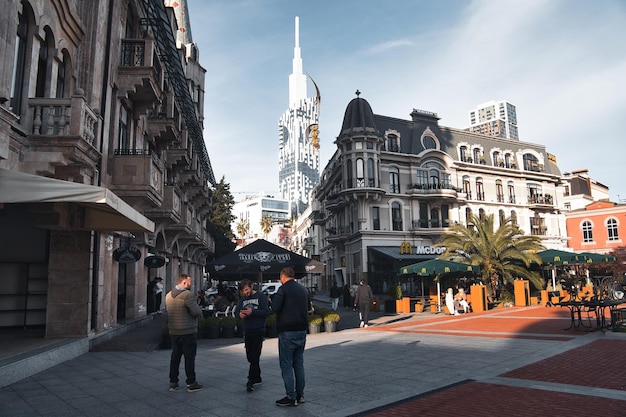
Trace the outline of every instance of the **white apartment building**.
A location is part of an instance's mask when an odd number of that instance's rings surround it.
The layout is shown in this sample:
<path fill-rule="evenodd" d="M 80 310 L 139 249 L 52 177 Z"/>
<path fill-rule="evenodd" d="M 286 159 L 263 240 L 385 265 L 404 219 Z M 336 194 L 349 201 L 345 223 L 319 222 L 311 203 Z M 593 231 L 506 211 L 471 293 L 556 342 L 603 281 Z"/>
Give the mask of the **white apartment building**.
<path fill-rule="evenodd" d="M 292 63 L 292 72 L 289 76 L 289 107 L 279 119 L 279 191 L 281 198 L 290 202 L 291 215 L 301 214 L 309 204 L 309 196 L 312 189 L 318 184 L 320 171 L 318 125 L 319 120 L 320 98 L 319 90 L 315 97 L 307 97 L 307 78 L 303 71 L 301 52 L 299 44 L 299 18 L 295 17 L 295 40 L 294 55 Z"/>
<path fill-rule="evenodd" d="M 466 129 L 471 132 L 483 134 L 515 140 L 519 140 L 519 136 L 516 109 L 514 105 L 505 101 L 490 101 L 485 103 L 478 105 L 476 109 L 470 111 L 469 116 L 470 126 Z"/>
<path fill-rule="evenodd" d="M 247 196 L 241 201 L 234 204 L 232 212 L 235 217 L 231 227 L 237 237 L 242 239 L 242 245 L 248 244 L 257 239 L 261 238 L 280 246 L 285 247 L 289 244 L 289 235 L 284 225 L 290 220 L 290 202 L 286 200 L 277 198 L 273 196 L 261 193 L 256 196 Z M 269 216 L 272 220 L 272 228 L 266 235 L 261 223 L 263 216 Z M 237 233 L 238 225 L 242 220 L 247 222 L 249 227 L 248 232 L 243 238 Z"/>

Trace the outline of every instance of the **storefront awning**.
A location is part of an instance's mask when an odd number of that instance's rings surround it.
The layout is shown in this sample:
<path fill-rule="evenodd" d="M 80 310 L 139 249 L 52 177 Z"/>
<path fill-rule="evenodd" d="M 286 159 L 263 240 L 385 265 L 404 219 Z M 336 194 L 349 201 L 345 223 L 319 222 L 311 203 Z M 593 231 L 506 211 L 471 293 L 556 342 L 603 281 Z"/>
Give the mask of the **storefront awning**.
<path fill-rule="evenodd" d="M 0 168 L 0 203 L 64 203 L 77 204 L 84 208 L 84 216 L 81 228 L 88 230 L 108 231 L 153 232 L 155 227 L 154 223 L 141 214 L 111 191 L 102 187 L 76 183 L 13 171 Z"/>

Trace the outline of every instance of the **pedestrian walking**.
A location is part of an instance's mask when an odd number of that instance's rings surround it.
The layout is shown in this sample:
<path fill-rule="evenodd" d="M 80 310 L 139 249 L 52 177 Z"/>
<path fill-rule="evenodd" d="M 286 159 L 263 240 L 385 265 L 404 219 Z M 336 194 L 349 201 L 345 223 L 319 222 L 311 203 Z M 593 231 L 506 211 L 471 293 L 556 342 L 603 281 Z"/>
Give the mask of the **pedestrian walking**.
<path fill-rule="evenodd" d="M 191 277 L 187 274 L 179 274 L 176 286 L 166 296 L 166 307 L 168 314 L 168 327 L 172 345 L 172 351 L 170 359 L 169 383 L 169 391 L 176 391 L 179 386 L 179 368 L 181 359 L 183 355 L 186 377 L 187 392 L 201 391 L 204 387 L 197 382 L 195 371 L 195 359 L 197 348 L 197 318 L 202 316 L 202 310 L 197 303 L 195 295 L 191 291 Z"/>
<path fill-rule="evenodd" d="M 277 406 L 296 406 L 300 403 L 304 403 L 303 391 L 305 387 L 304 353 L 308 323 L 308 315 L 310 300 L 308 290 L 294 280 L 295 276 L 294 270 L 290 267 L 281 269 L 280 278 L 282 285 L 276 293 L 272 302 L 272 309 L 277 315 L 277 322 L 279 353 L 279 361 L 285 388 L 286 396 L 276 401 Z"/>
<path fill-rule="evenodd" d="M 360 327 L 368 327 L 369 314 L 370 308 L 370 303 L 373 298 L 373 294 L 370 286 L 364 280 L 360 280 L 360 284 L 357 289 L 355 293 L 355 297 L 354 306 L 359 309 L 360 323 Z"/>
<path fill-rule="evenodd" d="M 341 294 L 340 290 L 338 287 L 336 282 L 333 282 L 333 284 L 330 290 L 329 294 L 331 301 L 331 308 L 336 311 L 338 307 L 339 302 L 339 298 Z"/>
<path fill-rule="evenodd" d="M 244 338 L 244 344 L 246 353 L 246 357 L 250 365 L 247 379 L 246 388 L 248 392 L 254 391 L 254 385 L 261 384 L 262 380 L 261 376 L 260 359 L 266 328 L 266 319 L 269 314 L 269 305 L 267 296 L 262 292 L 256 291 L 253 286 L 253 282 L 249 280 L 243 280 L 241 284 L 241 289 L 242 295 L 239 300 L 234 314 L 243 320 Z"/>

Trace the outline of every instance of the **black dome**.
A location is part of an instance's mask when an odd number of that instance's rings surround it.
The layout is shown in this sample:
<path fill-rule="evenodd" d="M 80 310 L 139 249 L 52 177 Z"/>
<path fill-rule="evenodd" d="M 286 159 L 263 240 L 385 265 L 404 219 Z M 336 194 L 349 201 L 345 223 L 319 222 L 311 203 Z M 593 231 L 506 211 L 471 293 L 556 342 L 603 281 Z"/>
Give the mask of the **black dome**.
<path fill-rule="evenodd" d="M 356 134 L 363 135 L 365 132 L 377 134 L 378 132 L 374 122 L 374 116 L 371 108 L 368 102 L 364 98 L 357 97 L 349 103 L 346 109 L 344 117 L 340 136 Z"/>

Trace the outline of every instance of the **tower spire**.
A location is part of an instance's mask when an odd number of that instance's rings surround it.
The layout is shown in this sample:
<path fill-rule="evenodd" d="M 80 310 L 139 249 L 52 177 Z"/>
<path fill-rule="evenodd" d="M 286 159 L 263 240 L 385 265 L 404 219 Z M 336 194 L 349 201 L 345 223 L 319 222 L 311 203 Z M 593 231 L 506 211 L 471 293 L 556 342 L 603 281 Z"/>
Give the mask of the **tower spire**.
<path fill-rule="evenodd" d="M 289 75 L 289 106 L 296 106 L 300 100 L 307 98 L 307 89 L 306 76 L 303 72 L 303 68 L 301 55 L 301 51 L 299 43 L 299 17 L 295 16 L 295 37 L 294 56 L 292 62 L 292 74 Z"/>

